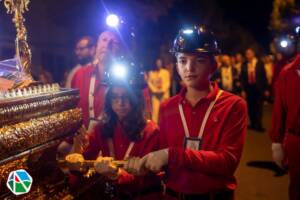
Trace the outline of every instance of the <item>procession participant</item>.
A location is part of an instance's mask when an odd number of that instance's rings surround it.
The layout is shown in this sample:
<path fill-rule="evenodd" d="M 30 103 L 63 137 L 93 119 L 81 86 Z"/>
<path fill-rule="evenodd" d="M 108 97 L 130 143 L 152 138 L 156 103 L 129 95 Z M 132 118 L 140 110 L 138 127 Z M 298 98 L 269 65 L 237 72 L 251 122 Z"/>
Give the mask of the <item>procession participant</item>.
<path fill-rule="evenodd" d="M 130 166 L 134 170 L 141 170 L 146 168 L 154 172 L 165 171 L 166 199 L 227 199 L 234 199 L 234 191 L 237 185 L 234 175 L 240 160 L 245 139 L 247 126 L 247 109 L 245 101 L 241 98 L 225 91 L 220 90 L 216 83 L 209 81 L 211 76 L 217 67 L 214 56 L 219 51 L 215 37 L 209 30 L 202 26 L 195 26 L 193 29 L 181 30 L 175 40 L 172 51 L 174 52 L 177 59 L 177 69 L 179 74 L 186 86 L 179 94 L 162 103 L 161 107 L 159 123 L 160 129 L 160 150 L 152 152 L 143 157 L 136 165 Z"/>

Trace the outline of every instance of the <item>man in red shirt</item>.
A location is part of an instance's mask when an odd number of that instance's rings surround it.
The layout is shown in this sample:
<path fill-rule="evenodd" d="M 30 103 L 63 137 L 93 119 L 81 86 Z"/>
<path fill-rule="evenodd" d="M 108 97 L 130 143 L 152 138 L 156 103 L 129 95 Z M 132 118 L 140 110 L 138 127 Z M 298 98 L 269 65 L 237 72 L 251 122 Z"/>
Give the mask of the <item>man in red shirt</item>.
<path fill-rule="evenodd" d="M 104 102 L 104 98 L 106 90 L 106 86 L 103 82 L 104 73 L 105 69 L 112 58 L 116 57 L 120 54 L 121 50 L 121 44 L 118 36 L 114 32 L 110 31 L 105 31 L 100 34 L 97 42 L 96 51 L 93 63 L 79 69 L 75 74 L 71 82 L 71 88 L 78 88 L 80 92 L 80 98 L 79 102 L 78 107 L 82 109 L 83 117 L 83 125 L 87 128 L 88 132 L 91 132 L 96 123 L 96 120 L 99 116 L 103 108 Z M 70 141 L 65 141 L 60 144 L 58 148 L 58 152 L 63 156 L 67 154 L 71 151 L 71 147 L 72 139 L 68 140 Z"/>
<path fill-rule="evenodd" d="M 104 71 L 107 64 L 112 58 L 117 56 L 120 52 L 120 41 L 118 36 L 114 32 L 106 31 L 101 33 L 98 39 L 95 56 L 93 64 L 91 64 L 77 71 L 71 83 L 72 88 L 78 88 L 80 91 L 80 96 L 79 107 L 82 108 L 84 125 L 90 130 L 91 130 L 92 125 L 91 121 L 99 116 L 102 110 L 106 87 L 102 82 L 103 82 Z"/>
<path fill-rule="evenodd" d="M 300 200 L 300 161 L 299 157 L 300 147 L 300 92 L 299 88 L 300 84 L 300 54 L 298 53 L 289 64 L 284 67 L 279 76 L 276 84 L 274 109 L 273 114 L 272 128 L 270 132 L 272 143 L 273 158 L 277 165 L 283 169 L 287 163 L 290 176 L 290 181 L 289 192 L 290 200 Z M 296 48 L 298 44 L 298 37 L 293 36 L 291 42 L 292 46 L 288 48 L 296 54 Z"/>
<path fill-rule="evenodd" d="M 238 165 L 241 155 L 245 139 L 247 124 L 247 109 L 245 101 L 241 98 L 225 91 L 220 90 L 216 83 L 210 83 L 210 78 L 217 66 L 214 57 L 218 50 L 217 44 L 214 35 L 204 27 L 194 27 L 193 29 L 181 30 L 178 36 L 175 40 L 173 50 L 177 59 L 177 69 L 180 76 L 186 86 L 179 94 L 162 103 L 160 113 L 159 125 L 161 133 L 160 140 L 160 146 L 161 150 L 150 153 L 137 162 L 132 164 L 133 171 L 136 170 L 148 169 L 155 172 L 165 169 L 166 199 L 234 199 L 234 194 L 233 192 L 236 187 L 236 181 L 233 175 Z"/>
<path fill-rule="evenodd" d="M 71 82 L 73 79 L 73 77 L 75 74 L 81 67 L 86 66 L 91 63 L 94 57 L 95 51 L 95 42 L 93 38 L 89 36 L 83 36 L 85 37 L 80 38 L 76 44 L 75 52 L 76 58 L 76 64 L 68 73 L 66 77 L 65 87 L 70 88 L 71 86 Z"/>

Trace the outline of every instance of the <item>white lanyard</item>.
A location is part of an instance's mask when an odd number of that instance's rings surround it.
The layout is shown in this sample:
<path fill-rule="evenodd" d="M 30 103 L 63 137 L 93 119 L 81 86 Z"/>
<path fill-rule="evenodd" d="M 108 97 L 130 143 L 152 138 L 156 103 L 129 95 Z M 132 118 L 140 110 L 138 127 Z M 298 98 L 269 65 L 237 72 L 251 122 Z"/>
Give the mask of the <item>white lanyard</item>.
<path fill-rule="evenodd" d="M 88 103 L 89 101 L 88 107 L 89 105 L 89 118 L 95 118 L 94 107 L 94 93 L 96 80 L 96 76 L 94 75 L 93 74 L 90 80 L 89 93 Z"/>
<path fill-rule="evenodd" d="M 217 95 L 214 101 L 211 102 L 206 112 L 199 131 L 198 138 L 201 139 L 203 135 L 205 126 L 208 118 L 211 112 L 211 111 L 217 100 L 221 95 L 223 91 L 221 90 L 219 90 Z M 179 110 L 181 118 L 182 123 L 184 128 L 185 135 L 188 139 L 190 136 L 189 131 L 187 125 L 187 123 L 184 114 L 182 105 L 180 102 L 179 106 Z"/>
<path fill-rule="evenodd" d="M 108 144 L 109 152 L 110 156 L 115 158 L 115 153 L 114 148 L 113 141 L 112 139 L 108 139 Z M 123 158 L 124 160 L 128 158 L 134 146 L 135 142 L 130 142 Z M 143 137 L 143 130 L 141 134 Z M 149 122 L 148 120 L 147 123 Z"/>
<path fill-rule="evenodd" d="M 89 93 L 88 101 L 89 117 L 88 132 L 92 131 L 95 126 L 98 123 L 95 121 L 98 119 L 99 121 L 100 117 L 99 115 L 97 118 L 97 119 L 95 117 L 94 102 L 96 82 L 96 76 L 97 75 L 93 74 L 90 80 Z M 92 120 L 93 119 L 95 120 Z"/>
<path fill-rule="evenodd" d="M 108 143 L 109 153 L 111 157 L 115 158 L 115 153 L 114 148 L 113 141 L 112 139 L 108 139 Z M 130 144 L 129 144 L 124 156 L 123 159 L 124 160 L 128 158 L 134 146 L 135 142 L 130 142 Z"/>

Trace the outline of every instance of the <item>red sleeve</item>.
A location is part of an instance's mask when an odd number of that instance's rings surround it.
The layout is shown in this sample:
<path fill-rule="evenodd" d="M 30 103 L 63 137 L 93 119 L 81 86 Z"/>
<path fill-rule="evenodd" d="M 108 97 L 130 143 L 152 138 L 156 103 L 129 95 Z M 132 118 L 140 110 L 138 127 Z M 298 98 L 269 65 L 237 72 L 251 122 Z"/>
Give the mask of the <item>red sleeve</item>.
<path fill-rule="evenodd" d="M 131 174 L 130 174 L 124 170 L 120 168 L 118 179 L 118 184 L 124 184 L 129 183 L 133 181 L 135 177 Z"/>
<path fill-rule="evenodd" d="M 160 177 L 155 174 L 151 173 L 147 174 L 143 176 L 135 176 L 123 170 L 120 170 L 119 173 L 118 182 L 119 184 L 132 183 L 137 187 L 138 187 L 143 190 L 143 189 L 147 188 L 152 187 L 155 185 L 159 185 L 160 183 Z M 156 150 L 158 150 L 159 144 L 159 129 L 157 125 L 154 122 L 150 121 L 149 123 L 148 121 L 145 131 L 145 135 L 143 136 L 145 141 L 142 144 L 142 148 L 139 152 L 139 156 L 141 157 L 147 154 Z"/>
<path fill-rule="evenodd" d="M 237 168 L 241 155 L 245 139 L 247 126 L 247 109 L 246 104 L 242 99 L 233 106 L 232 111 L 227 119 L 228 120 L 224 122 L 224 126 L 219 146 L 215 151 L 195 150 L 191 150 L 180 147 L 173 148 L 169 148 L 169 164 L 176 167 L 200 171 L 206 174 L 210 174 L 226 176 L 231 176 Z"/>
<path fill-rule="evenodd" d="M 140 155 L 141 157 L 151 152 L 155 151 L 159 149 L 159 138 L 160 132 L 158 127 L 153 121 L 149 122 L 147 133 L 146 139 L 143 150 Z"/>
<path fill-rule="evenodd" d="M 77 80 L 81 78 L 79 77 L 81 70 L 80 69 L 78 70 L 77 70 L 75 74 L 73 76 L 71 82 L 71 88 L 78 88 L 78 84 L 76 83 L 80 80 Z"/>
<path fill-rule="evenodd" d="M 99 128 L 95 128 L 93 132 L 88 135 L 89 144 L 87 148 L 84 152 L 83 154 L 85 158 L 85 159 L 89 160 L 93 160 L 97 158 L 100 150 L 101 150 L 101 145 L 99 141 L 100 138 L 99 133 Z"/>
<path fill-rule="evenodd" d="M 284 105 L 284 73 L 281 73 L 277 81 L 275 88 L 275 100 L 273 110 L 271 131 L 269 133 L 272 142 L 278 143 L 282 143 L 283 141 L 285 131 L 286 113 L 286 109 Z"/>
<path fill-rule="evenodd" d="M 167 119 L 163 117 L 164 113 L 164 104 L 162 103 L 160 107 L 159 118 L 159 126 L 160 130 L 159 139 L 159 149 L 163 149 L 168 147 L 167 139 L 166 138 L 166 134 L 163 133 L 167 133 L 166 132 L 164 124 L 165 121 L 162 119 Z"/>

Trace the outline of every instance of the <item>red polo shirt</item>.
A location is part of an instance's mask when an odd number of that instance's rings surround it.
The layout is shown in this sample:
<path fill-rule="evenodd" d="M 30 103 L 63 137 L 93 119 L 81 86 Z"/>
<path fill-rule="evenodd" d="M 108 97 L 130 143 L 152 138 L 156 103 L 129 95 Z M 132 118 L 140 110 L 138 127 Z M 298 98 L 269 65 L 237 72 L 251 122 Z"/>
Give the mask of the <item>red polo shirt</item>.
<path fill-rule="evenodd" d="M 276 93 L 274 106 L 273 111 L 273 116 L 272 127 L 270 132 L 270 136 L 273 142 L 278 143 L 283 143 L 284 138 L 287 131 L 288 133 L 288 129 L 292 129 L 300 131 L 300 94 L 299 90 L 300 82 L 300 73 L 296 70 L 300 70 L 300 55 L 297 55 L 295 59 L 291 63 L 284 67 L 280 74 L 276 84 Z"/>
<path fill-rule="evenodd" d="M 178 108 L 179 103 L 182 103 L 184 113 L 189 131 L 191 137 L 197 137 L 202 121 L 210 103 L 215 99 L 219 89 L 216 83 L 211 83 L 213 89 L 206 97 L 202 98 L 193 108 L 185 98 L 186 88 L 179 94 L 162 103 L 160 113 L 160 127 L 161 133 L 160 142 L 161 148 L 169 147 L 169 161 L 166 173 L 166 185 L 175 191 L 188 194 L 201 194 L 210 193 L 227 190 L 234 190 L 236 187 L 236 181 L 233 175 L 239 163 L 245 139 L 247 124 L 247 110 L 245 101 L 241 98 L 230 93 L 224 91 L 217 101 L 213 108 L 207 121 L 202 139 L 202 146 L 201 150 L 191 150 L 183 148 L 185 134 Z"/>
<path fill-rule="evenodd" d="M 148 122 L 143 132 L 143 136 L 140 140 L 136 141 L 129 155 L 132 157 L 142 157 L 147 154 L 158 149 L 159 145 L 159 132 L 158 127 L 153 121 L 148 121 Z M 160 180 L 158 176 L 151 174 L 147 175 L 143 177 L 136 177 L 123 171 L 118 181 L 121 184 L 123 184 L 123 191 L 139 192 L 152 187 L 160 185 Z M 83 155 L 87 159 L 96 159 L 98 155 L 100 150 L 102 151 L 102 156 L 110 156 L 110 154 L 107 140 L 101 133 L 101 129 L 99 126 L 95 128 L 95 131 L 90 134 L 89 141 L 89 145 Z M 131 141 L 125 134 L 123 129 L 119 123 L 115 129 L 114 134 L 112 139 L 114 148 L 115 158 L 117 160 L 123 160 L 126 152 Z"/>
<path fill-rule="evenodd" d="M 83 117 L 83 121 L 85 126 L 88 127 L 89 119 L 89 109 L 94 109 L 95 117 L 96 118 L 99 116 L 102 111 L 104 105 L 104 101 L 106 89 L 107 87 L 100 82 L 102 81 L 97 72 L 97 68 L 94 65 L 90 64 L 89 65 L 81 68 L 76 72 L 72 80 L 71 84 L 72 88 L 78 88 L 80 92 L 80 100 L 78 106 L 82 109 Z M 96 77 L 94 92 L 94 103 L 93 107 L 89 108 L 89 91 L 91 78 L 95 73 Z"/>

